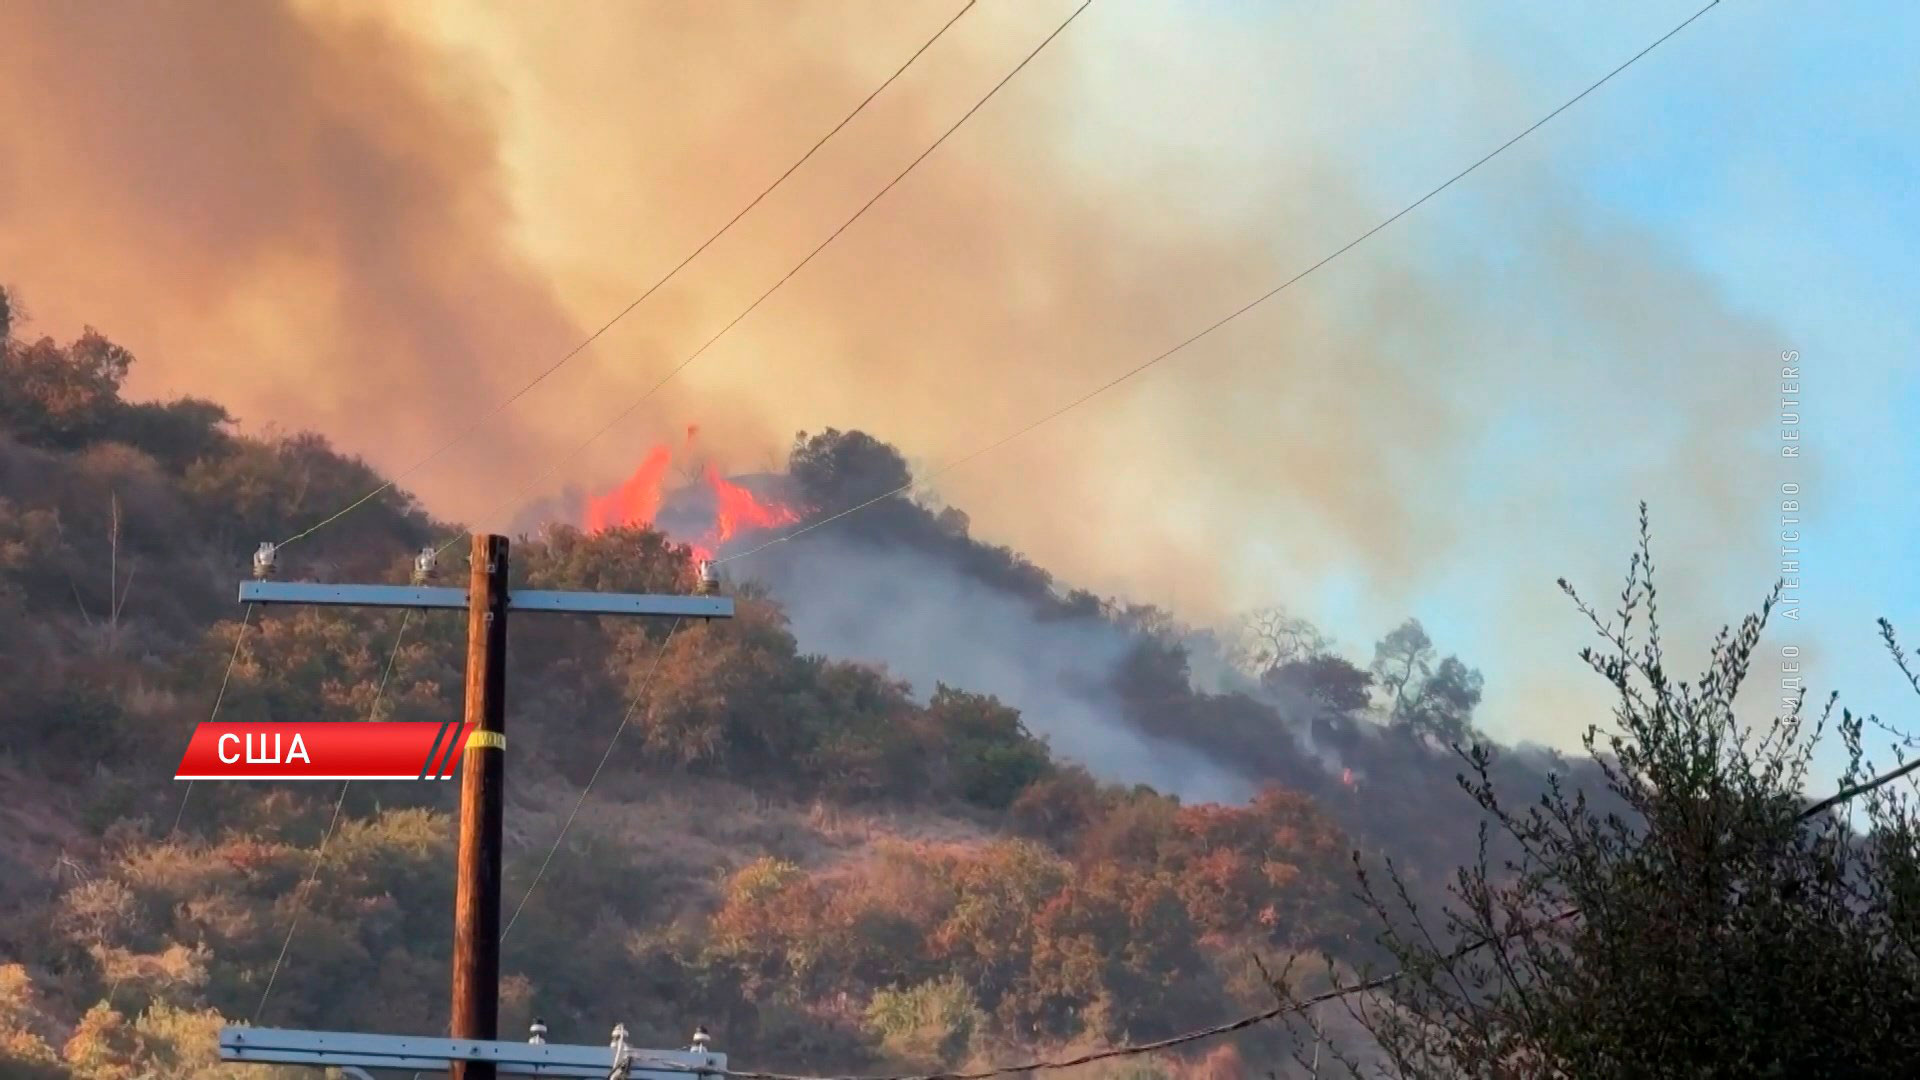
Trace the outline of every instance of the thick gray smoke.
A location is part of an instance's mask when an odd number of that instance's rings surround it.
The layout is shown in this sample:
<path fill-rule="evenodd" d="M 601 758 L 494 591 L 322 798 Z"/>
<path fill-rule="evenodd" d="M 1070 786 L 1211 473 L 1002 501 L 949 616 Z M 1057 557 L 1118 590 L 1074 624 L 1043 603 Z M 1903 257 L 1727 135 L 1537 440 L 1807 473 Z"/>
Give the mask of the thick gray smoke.
<path fill-rule="evenodd" d="M 1134 641 L 1122 629 L 1098 620 L 1044 620 L 1025 600 L 971 579 L 933 558 L 914 551 L 821 539 L 807 544 L 805 557 L 793 572 L 770 575 L 768 583 L 787 610 L 803 650 L 880 665 L 924 697 L 940 682 L 993 695 L 1020 710 L 1029 729 L 1047 740 L 1057 757 L 1082 764 L 1105 781 L 1146 784 L 1189 801 L 1242 802 L 1258 787 L 1252 780 L 1195 748 L 1144 734 L 1127 721 L 1110 682 Z"/>

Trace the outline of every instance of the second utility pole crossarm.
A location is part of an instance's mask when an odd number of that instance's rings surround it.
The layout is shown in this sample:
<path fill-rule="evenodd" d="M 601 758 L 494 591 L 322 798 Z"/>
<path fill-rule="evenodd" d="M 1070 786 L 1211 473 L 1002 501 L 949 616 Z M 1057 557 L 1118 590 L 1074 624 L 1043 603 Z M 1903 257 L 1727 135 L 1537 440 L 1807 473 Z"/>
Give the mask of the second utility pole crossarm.
<path fill-rule="evenodd" d="M 595 1046 L 513 1042 L 244 1027 L 224 1027 L 219 1036 L 219 1056 L 223 1062 L 265 1065 L 303 1065 L 317 1069 L 413 1071 L 439 1074 L 455 1066 L 488 1065 L 499 1075 L 606 1080 L 626 1057 L 629 1080 L 709 1080 L 727 1071 L 727 1056 L 700 1044 L 689 1050 L 656 1050 L 627 1047 L 623 1040 Z"/>

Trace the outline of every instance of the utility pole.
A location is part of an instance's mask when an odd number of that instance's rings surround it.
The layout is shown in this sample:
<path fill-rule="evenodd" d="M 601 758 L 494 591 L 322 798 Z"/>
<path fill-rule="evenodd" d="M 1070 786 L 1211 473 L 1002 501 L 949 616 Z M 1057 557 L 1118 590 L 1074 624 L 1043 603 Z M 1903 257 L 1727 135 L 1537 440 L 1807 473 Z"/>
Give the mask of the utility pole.
<path fill-rule="evenodd" d="M 733 599 L 716 595 L 718 577 L 710 562 L 699 565 L 698 596 L 514 590 L 509 587 L 508 541 L 504 536 L 475 534 L 472 539 L 470 575 L 466 590 L 428 586 L 434 567 L 434 550 L 425 548 L 416 559 L 413 586 L 284 583 L 270 580 L 276 562 L 274 545 L 263 543 L 254 558 L 255 580 L 240 584 L 241 603 L 465 609 L 469 612 L 464 715 L 471 732 L 460 756 L 462 761 L 450 1033 L 455 1041 L 491 1048 L 498 1033 L 500 926 L 504 801 L 505 683 L 508 612 L 517 611 L 711 619 L 733 617 Z M 445 1055 L 453 1080 L 496 1080 L 495 1050 Z"/>
<path fill-rule="evenodd" d="M 465 686 L 464 719 L 473 732 L 463 753 L 460 806 L 450 1035 L 457 1039 L 493 1040 L 497 1037 L 504 790 L 504 714 L 509 544 L 504 536 L 475 534 L 472 539 L 468 603 L 468 640 Z M 496 1080 L 491 1062 L 458 1062 L 451 1067 L 451 1080 Z"/>

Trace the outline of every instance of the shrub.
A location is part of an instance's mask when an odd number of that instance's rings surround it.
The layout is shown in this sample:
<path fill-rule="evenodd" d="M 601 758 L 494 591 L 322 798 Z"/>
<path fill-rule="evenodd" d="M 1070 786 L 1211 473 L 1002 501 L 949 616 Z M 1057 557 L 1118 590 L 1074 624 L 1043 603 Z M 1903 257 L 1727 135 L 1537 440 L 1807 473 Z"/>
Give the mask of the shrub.
<path fill-rule="evenodd" d="M 866 1011 L 866 1026 L 881 1040 L 882 1048 L 891 1056 L 917 1066 L 946 1066 L 963 1060 L 986 1019 L 971 989 L 959 978 L 950 976 L 901 989 L 883 989 L 874 994 Z"/>
<path fill-rule="evenodd" d="M 990 696 L 969 693 L 939 684 L 926 709 L 936 737 L 945 741 L 955 791 L 965 800 L 993 809 L 1005 809 L 1030 785 L 1048 775 L 1052 767 L 1045 743 L 1027 732 L 1018 712 Z"/>
<path fill-rule="evenodd" d="M 1559 788 L 1522 809 L 1494 788 L 1491 751 L 1474 747 L 1462 785 L 1516 844 L 1519 856 L 1502 864 L 1486 856 L 1460 871 L 1437 921 L 1413 906 L 1399 882 L 1382 891 L 1361 875 L 1402 977 L 1390 1001 L 1359 999 L 1357 1010 L 1400 1077 L 1563 1076 L 1592 1077 L 1905 1076 L 1920 1045 L 1919 831 L 1909 795 L 1867 784 L 1859 718 L 1843 712 L 1837 725 L 1849 760 L 1840 786 L 1857 793 L 1862 836 L 1848 817 L 1802 797 L 1816 745 L 1832 713 L 1803 718 L 1801 693 L 1766 694 L 1761 707 L 1783 707 L 1771 721 L 1754 722 L 1735 709 L 1780 587 L 1751 616 L 1715 637 L 1707 671 L 1696 681 L 1679 681 L 1665 670 L 1644 506 L 1639 544 L 1615 613 L 1604 619 L 1561 583 L 1606 644 L 1582 655 L 1617 693 L 1616 730 L 1589 727 L 1586 744 L 1627 811 L 1601 814 L 1584 797 Z M 1910 682 L 1914 676 L 1887 623 L 1883 639 Z"/>

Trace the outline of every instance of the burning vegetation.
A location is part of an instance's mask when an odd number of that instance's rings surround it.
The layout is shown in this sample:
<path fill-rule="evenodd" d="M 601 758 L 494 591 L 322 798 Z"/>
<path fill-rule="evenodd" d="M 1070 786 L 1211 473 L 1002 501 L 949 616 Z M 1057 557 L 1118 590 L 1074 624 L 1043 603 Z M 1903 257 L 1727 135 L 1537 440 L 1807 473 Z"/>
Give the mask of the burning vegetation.
<path fill-rule="evenodd" d="M 744 534 L 799 523 L 800 511 L 776 495 L 755 492 L 743 479 L 728 478 L 711 460 L 700 465 L 701 483 L 670 490 L 667 486 L 675 454 L 673 444 L 664 442 L 651 448 L 628 479 L 607 493 L 587 498 L 582 528 L 594 534 L 617 528 L 657 528 L 687 545 L 697 560 L 711 559 L 729 542 Z M 689 425 L 680 454 L 691 459 L 698 427 Z"/>

